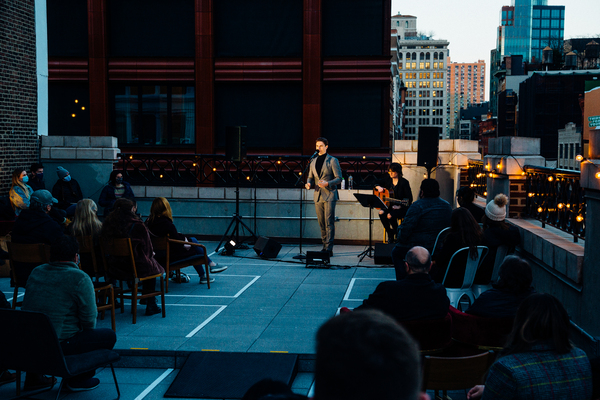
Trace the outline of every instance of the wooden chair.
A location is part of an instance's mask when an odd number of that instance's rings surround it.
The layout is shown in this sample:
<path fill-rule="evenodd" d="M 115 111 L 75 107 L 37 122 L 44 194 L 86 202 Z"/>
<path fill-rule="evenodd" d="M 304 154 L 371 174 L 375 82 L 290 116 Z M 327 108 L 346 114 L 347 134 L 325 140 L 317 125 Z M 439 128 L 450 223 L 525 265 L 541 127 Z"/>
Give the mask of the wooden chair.
<path fill-rule="evenodd" d="M 120 286 L 115 288 L 116 293 L 121 302 L 121 313 L 124 313 L 124 299 L 131 299 L 133 319 L 133 324 L 136 323 L 138 299 L 143 299 L 160 296 L 162 308 L 162 317 L 166 318 L 165 303 L 164 277 L 162 273 L 148 276 L 140 278 L 138 275 L 132 246 L 130 238 L 117 238 L 106 242 L 102 242 L 101 246 L 105 271 L 109 272 L 107 260 L 107 257 L 118 257 L 126 263 L 129 271 L 126 276 L 110 276 L 120 282 Z M 154 278 L 160 278 L 160 291 L 156 291 L 146 294 L 138 295 L 138 284 Z M 123 283 L 127 281 L 131 283 L 131 289 L 125 289 Z"/>
<path fill-rule="evenodd" d="M 170 271 L 176 271 L 176 279 L 180 279 L 180 269 L 190 266 L 205 266 L 205 270 L 207 281 L 208 289 L 210 289 L 210 270 L 206 247 L 201 244 L 172 239 L 167 236 L 165 237 L 159 237 L 151 236 L 153 248 L 157 255 L 155 257 L 163 266 L 166 272 L 167 279 L 166 286 L 166 292 L 168 293 Z M 170 257 L 171 255 L 170 248 L 173 243 L 204 248 L 204 255 L 195 255 L 181 260 L 171 261 Z"/>
<path fill-rule="evenodd" d="M 50 375 L 63 378 L 58 386 L 56 397 L 58 400 L 65 380 L 77 375 L 110 365 L 118 397 L 121 396 L 113 366 L 120 358 L 119 354 L 111 350 L 103 349 L 76 355 L 64 356 L 63 352 L 54 328 L 49 318 L 44 313 L 18 310 L 0 309 L 0 355 L 0 370 L 9 369 L 16 370 L 16 390 L 17 398 L 21 398 L 21 372 Z M 33 392 L 27 392 L 28 397 L 40 393 L 52 390 L 54 386 Z"/>
<path fill-rule="evenodd" d="M 93 269 L 94 275 L 93 281 L 96 298 L 97 309 L 102 319 L 104 319 L 105 310 L 111 311 L 111 322 L 112 330 L 116 332 L 115 315 L 114 290 L 113 285 L 105 278 L 104 282 L 100 282 L 100 275 L 97 263 L 97 258 L 93 237 L 89 235 L 87 236 L 77 236 L 76 239 L 79 245 L 79 252 L 80 256 L 84 254 L 89 255 Z M 81 267 L 81 258 L 80 260 L 80 269 Z"/>
<path fill-rule="evenodd" d="M 24 244 L 9 242 L 7 242 L 12 277 L 15 285 L 14 290 L 12 308 L 15 309 L 17 305 L 21 305 L 22 302 L 17 302 L 19 288 L 26 288 L 26 277 L 24 281 L 16 279 L 18 276 L 16 271 L 19 267 L 18 263 L 24 263 L 40 265 L 50 262 L 50 246 L 42 243 L 32 244 Z"/>
<path fill-rule="evenodd" d="M 464 357 L 447 357 L 425 356 L 423 370 L 423 390 L 431 390 L 435 391 L 435 399 L 445 400 L 450 399 L 447 395 L 447 390 L 458 390 L 469 389 L 476 385 L 483 384 L 484 380 L 484 375 L 494 359 L 494 353 L 488 351 L 480 354 Z M 439 397 L 439 391 L 442 391 L 443 395 Z"/>
<path fill-rule="evenodd" d="M 459 303 L 463 296 L 467 296 L 469 300 L 469 304 L 472 304 L 474 300 L 474 296 L 472 291 L 472 287 L 476 272 L 487 253 L 489 249 L 485 246 L 477 246 L 478 257 L 475 259 L 470 258 L 470 251 L 469 247 L 465 247 L 458 250 L 453 254 L 448 264 L 448 267 L 442 283 L 446 288 L 447 294 L 450 301 L 450 305 L 458 309 L 459 307 Z M 446 281 L 449 275 L 457 273 L 454 270 L 460 267 L 460 262 L 457 260 L 461 260 L 462 256 L 466 256 L 466 265 L 462 283 L 460 287 L 456 288 L 451 288 L 446 286 Z"/>

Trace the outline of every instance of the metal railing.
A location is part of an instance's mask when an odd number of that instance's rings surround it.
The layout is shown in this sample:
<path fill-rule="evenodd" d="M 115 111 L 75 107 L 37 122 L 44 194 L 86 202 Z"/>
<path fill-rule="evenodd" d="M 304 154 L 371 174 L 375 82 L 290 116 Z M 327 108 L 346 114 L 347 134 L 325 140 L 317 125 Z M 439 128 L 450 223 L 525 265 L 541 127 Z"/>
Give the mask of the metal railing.
<path fill-rule="evenodd" d="M 239 176 L 240 187 L 274 188 L 291 188 L 299 186 L 300 177 L 308 164 L 311 156 L 285 156 L 261 155 L 249 156 L 239 162 L 230 161 L 223 155 L 183 154 L 163 154 L 121 153 L 118 168 L 123 174 L 126 181 L 133 185 L 172 186 L 235 186 Z M 391 157 L 342 156 L 338 158 L 345 180 L 352 174 L 354 188 L 371 188 L 387 172 Z"/>
<path fill-rule="evenodd" d="M 469 185 L 477 195 L 485 198 L 487 195 L 487 181 L 486 174 L 484 170 L 483 161 L 479 160 L 474 160 L 468 159 L 468 181 Z"/>
<path fill-rule="evenodd" d="M 527 195 L 525 212 L 527 216 L 541 221 L 543 228 L 547 224 L 573 235 L 575 243 L 579 238 L 585 239 L 586 213 L 585 192 L 580 183 L 580 172 L 551 168 L 528 166 L 523 167 L 526 174 L 526 187 Z"/>

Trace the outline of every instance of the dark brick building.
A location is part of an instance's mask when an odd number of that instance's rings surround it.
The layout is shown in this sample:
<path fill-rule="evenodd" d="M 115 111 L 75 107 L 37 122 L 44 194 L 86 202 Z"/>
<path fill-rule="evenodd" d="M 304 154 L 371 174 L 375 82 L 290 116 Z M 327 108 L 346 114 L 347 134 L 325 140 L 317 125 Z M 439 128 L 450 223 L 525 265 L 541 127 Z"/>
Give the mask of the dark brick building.
<path fill-rule="evenodd" d="M 36 65 L 36 44 L 34 0 L 24 0 L 18 1 L 0 0 L 0 195 L 6 195 L 10 187 L 12 170 L 18 167 L 29 168 L 30 164 L 38 160 L 39 144 L 37 132 L 37 88 Z"/>

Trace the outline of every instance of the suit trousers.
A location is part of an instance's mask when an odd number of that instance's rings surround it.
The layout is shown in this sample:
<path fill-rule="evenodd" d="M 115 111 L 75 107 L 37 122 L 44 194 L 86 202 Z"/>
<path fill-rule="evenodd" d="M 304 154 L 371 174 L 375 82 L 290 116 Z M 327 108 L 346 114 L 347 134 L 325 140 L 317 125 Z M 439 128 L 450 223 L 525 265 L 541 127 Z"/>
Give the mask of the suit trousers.
<path fill-rule="evenodd" d="M 315 204 L 316 213 L 320 227 L 323 246 L 326 250 L 332 250 L 335 233 L 335 213 L 336 201 L 317 201 Z"/>

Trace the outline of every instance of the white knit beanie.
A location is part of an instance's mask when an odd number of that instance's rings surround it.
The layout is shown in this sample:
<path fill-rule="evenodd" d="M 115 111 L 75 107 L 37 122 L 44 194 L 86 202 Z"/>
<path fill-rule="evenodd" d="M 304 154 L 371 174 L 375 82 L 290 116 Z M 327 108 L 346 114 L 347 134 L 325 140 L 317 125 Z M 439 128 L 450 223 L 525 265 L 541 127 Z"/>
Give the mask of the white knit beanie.
<path fill-rule="evenodd" d="M 497 194 L 493 200 L 488 203 L 485 210 L 485 214 L 487 218 L 493 221 L 503 221 L 506 217 L 506 206 L 508 199 L 506 195 L 502 194 Z"/>

